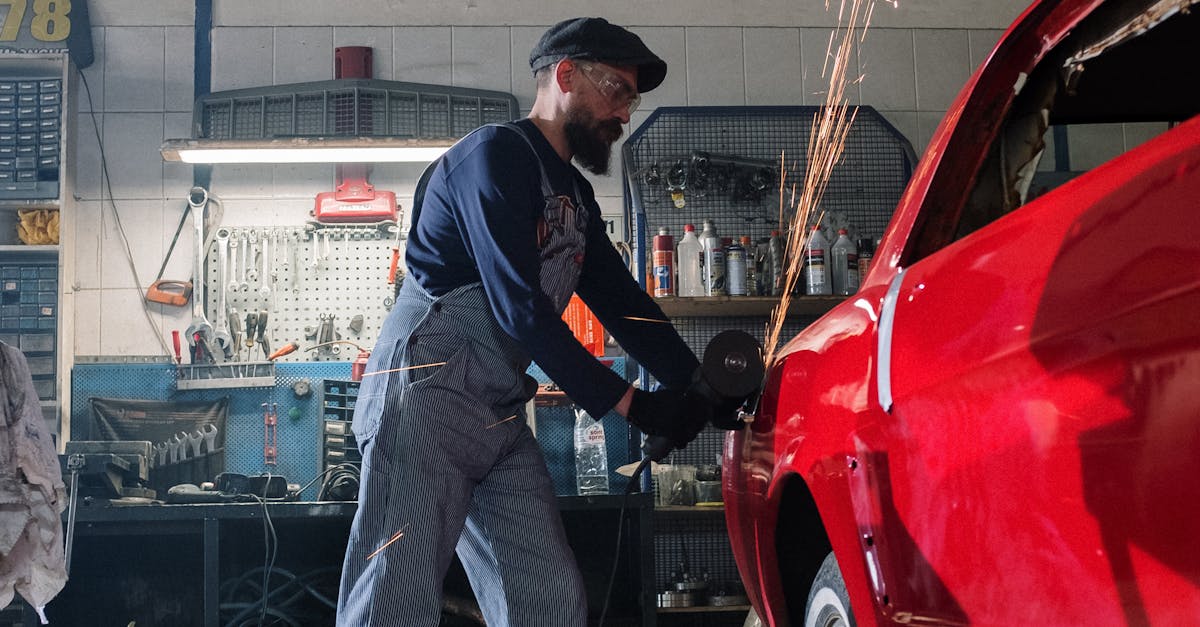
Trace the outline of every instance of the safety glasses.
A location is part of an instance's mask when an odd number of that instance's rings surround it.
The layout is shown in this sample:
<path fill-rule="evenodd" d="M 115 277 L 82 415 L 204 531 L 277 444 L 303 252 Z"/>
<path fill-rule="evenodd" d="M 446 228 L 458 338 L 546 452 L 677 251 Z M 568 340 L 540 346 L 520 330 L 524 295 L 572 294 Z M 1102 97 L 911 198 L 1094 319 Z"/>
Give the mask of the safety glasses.
<path fill-rule="evenodd" d="M 624 106 L 630 115 L 637 109 L 641 101 L 640 95 L 635 88 L 613 73 L 605 70 L 595 64 L 584 62 L 577 62 L 576 64 L 582 72 L 596 87 L 600 94 L 616 105 Z"/>

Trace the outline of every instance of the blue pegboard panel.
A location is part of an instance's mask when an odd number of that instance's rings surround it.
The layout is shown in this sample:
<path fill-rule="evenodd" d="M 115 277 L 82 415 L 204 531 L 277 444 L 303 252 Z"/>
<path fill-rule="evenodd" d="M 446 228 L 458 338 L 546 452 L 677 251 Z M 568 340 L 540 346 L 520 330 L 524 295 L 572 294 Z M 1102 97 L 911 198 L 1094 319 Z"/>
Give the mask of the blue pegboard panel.
<path fill-rule="evenodd" d="M 226 444 L 226 471 L 252 475 L 268 472 L 285 476 L 289 482 L 306 484 L 319 473 L 322 381 L 326 379 L 347 380 L 351 375 L 349 362 L 276 363 L 276 385 L 272 387 L 176 391 L 176 369 L 170 364 L 78 364 L 72 370 L 71 422 L 73 439 L 87 439 L 90 435 L 89 397 L 192 401 L 230 397 Z M 545 407 L 537 410 L 537 434 L 558 495 L 576 494 L 573 442 L 574 414 L 570 407 Z M 617 467 L 632 461 L 628 448 L 629 429 L 627 421 L 611 412 L 601 419 L 605 429 L 610 475 L 610 492 L 619 493 L 625 488 L 626 479 L 614 473 Z M 263 464 L 264 427 L 262 406 L 264 402 L 277 404 L 278 423 L 276 433 L 279 462 L 274 467 Z M 291 388 L 300 379 L 309 379 L 312 394 L 297 399 Z M 625 357 L 616 357 L 610 368 L 627 378 Z M 535 364 L 527 372 L 542 384 L 551 381 Z M 302 492 L 303 499 L 315 500 L 320 482 Z"/>
<path fill-rule="evenodd" d="M 175 390 L 175 368 L 168 364 L 80 364 L 73 367 L 71 416 L 74 440 L 90 437 L 89 397 L 193 401 L 230 397 L 227 423 L 225 468 L 229 472 L 255 475 L 268 472 L 285 476 L 289 482 L 306 484 L 317 475 L 319 458 L 320 384 L 322 379 L 347 379 L 350 375 L 350 362 L 276 364 L 276 385 L 272 387 L 179 391 Z M 263 464 L 264 423 L 262 406 L 264 402 L 277 404 L 278 422 L 276 432 L 278 458 L 275 467 Z M 303 398 L 296 398 L 291 386 L 301 379 L 309 379 L 313 392 Z M 302 492 L 302 499 L 315 500 L 320 482 Z"/>

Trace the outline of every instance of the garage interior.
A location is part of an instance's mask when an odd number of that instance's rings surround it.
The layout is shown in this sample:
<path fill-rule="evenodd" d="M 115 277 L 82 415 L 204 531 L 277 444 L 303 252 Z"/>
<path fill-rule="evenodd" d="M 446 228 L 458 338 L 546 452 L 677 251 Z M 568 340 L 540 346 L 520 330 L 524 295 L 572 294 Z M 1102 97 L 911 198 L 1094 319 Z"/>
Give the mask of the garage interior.
<path fill-rule="evenodd" d="M 741 330 L 761 341 L 780 296 L 761 284 L 770 271 L 772 232 L 789 230 L 786 197 L 804 184 L 810 131 L 831 89 L 827 66 L 839 33 L 838 8 L 820 2 L 696 3 L 672 0 L 652 5 L 611 1 L 547 5 L 526 0 L 450 3 L 192 0 L 32 2 L 25 17 L 9 2 L 0 58 L 0 161 L 16 164 L 0 173 L 0 341 L 22 353 L 72 506 L 61 513 L 71 577 L 43 610 L 52 625 L 332 625 L 343 556 L 356 504 L 360 455 L 350 426 L 367 359 L 405 278 L 404 249 L 419 177 L 435 156 L 479 126 L 527 117 L 537 89 L 525 59 L 548 26 L 576 15 L 599 15 L 638 34 L 669 66 L 664 84 L 645 95 L 616 146 L 610 175 L 587 174 L 613 244 L 697 356 L 722 330 Z M 608 487 L 580 495 L 576 454 L 579 418 L 571 400 L 535 364 L 528 373 L 540 384 L 528 411 L 586 589 L 590 625 L 750 626 L 751 607 L 731 551 L 721 499 L 721 461 L 726 431 L 708 427 L 690 446 L 670 454 L 654 478 L 631 480 L 617 470 L 641 460 L 641 434 L 615 413 L 601 417 Z M 844 105 L 857 109 L 839 163 L 828 178 L 820 220 L 831 245 L 846 228 L 861 260 L 868 259 L 948 109 L 1027 1 L 875 3 L 869 27 L 850 43 Z M 1180 112 L 1150 111 L 1143 122 L 1109 123 L 1078 116 L 1066 102 L 1044 132 L 1045 145 L 1024 187 L 1040 194 L 1162 133 Z M 699 236 L 705 221 L 736 244 L 759 283 L 693 298 L 654 281 L 656 235 L 669 235 L 671 252 L 691 224 Z M 653 381 L 579 303 L 565 313 L 580 343 L 620 376 L 648 387 Z M 436 151 L 409 161 L 272 156 L 231 163 L 198 151 L 234 147 L 262 155 L 281 148 L 364 150 L 399 145 Z M 809 293 L 799 288 L 778 328 L 785 342 L 853 293 Z M 442 625 L 484 625 L 462 567 L 456 561 L 446 578 Z M 0 625 L 36 626 L 38 613 L 18 595 L 0 613 Z M 225 354 L 195 335 L 197 318 L 211 321 Z M 1132 91 L 1145 95 L 1171 71 L 1164 64 Z M 1115 78 L 1094 101 L 1130 95 Z"/>

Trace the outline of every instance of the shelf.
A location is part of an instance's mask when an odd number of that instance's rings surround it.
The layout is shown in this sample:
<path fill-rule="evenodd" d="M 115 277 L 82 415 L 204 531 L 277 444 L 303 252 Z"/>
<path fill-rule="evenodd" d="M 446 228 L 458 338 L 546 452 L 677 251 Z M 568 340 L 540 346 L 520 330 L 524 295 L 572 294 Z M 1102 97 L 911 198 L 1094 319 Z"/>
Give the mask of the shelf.
<path fill-rule="evenodd" d="M 724 513 L 724 505 L 716 506 L 676 506 L 655 506 L 655 512 L 670 513 Z"/>
<path fill-rule="evenodd" d="M 5 254 L 14 253 L 20 257 L 38 257 L 42 258 L 57 257 L 59 250 L 59 245 L 36 245 L 14 244 L 0 244 L 0 252 Z"/>
<path fill-rule="evenodd" d="M 668 317 L 720 317 L 769 316 L 779 301 L 779 297 L 751 297 L 707 296 L 705 297 L 662 297 L 654 299 Z M 847 298 L 843 296 L 793 296 L 790 301 L 787 315 L 822 315 Z"/>
<path fill-rule="evenodd" d="M 708 613 L 733 612 L 749 612 L 752 606 L 748 605 L 732 605 L 728 606 L 707 606 L 675 607 L 673 608 L 663 607 L 656 608 L 658 613 Z"/>

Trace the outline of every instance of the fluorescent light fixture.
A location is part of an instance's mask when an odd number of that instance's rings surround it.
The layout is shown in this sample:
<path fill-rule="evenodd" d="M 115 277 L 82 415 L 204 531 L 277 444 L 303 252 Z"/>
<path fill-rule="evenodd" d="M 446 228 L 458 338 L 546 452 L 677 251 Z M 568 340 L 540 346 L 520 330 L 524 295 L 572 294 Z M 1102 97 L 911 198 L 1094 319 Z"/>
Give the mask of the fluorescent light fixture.
<path fill-rule="evenodd" d="M 256 163 L 331 163 L 432 162 L 457 141 L 453 138 L 437 139 L 416 139 L 359 137 L 313 138 L 296 138 L 252 140 L 216 140 L 170 139 L 161 146 L 163 160 L 199 164 Z"/>

